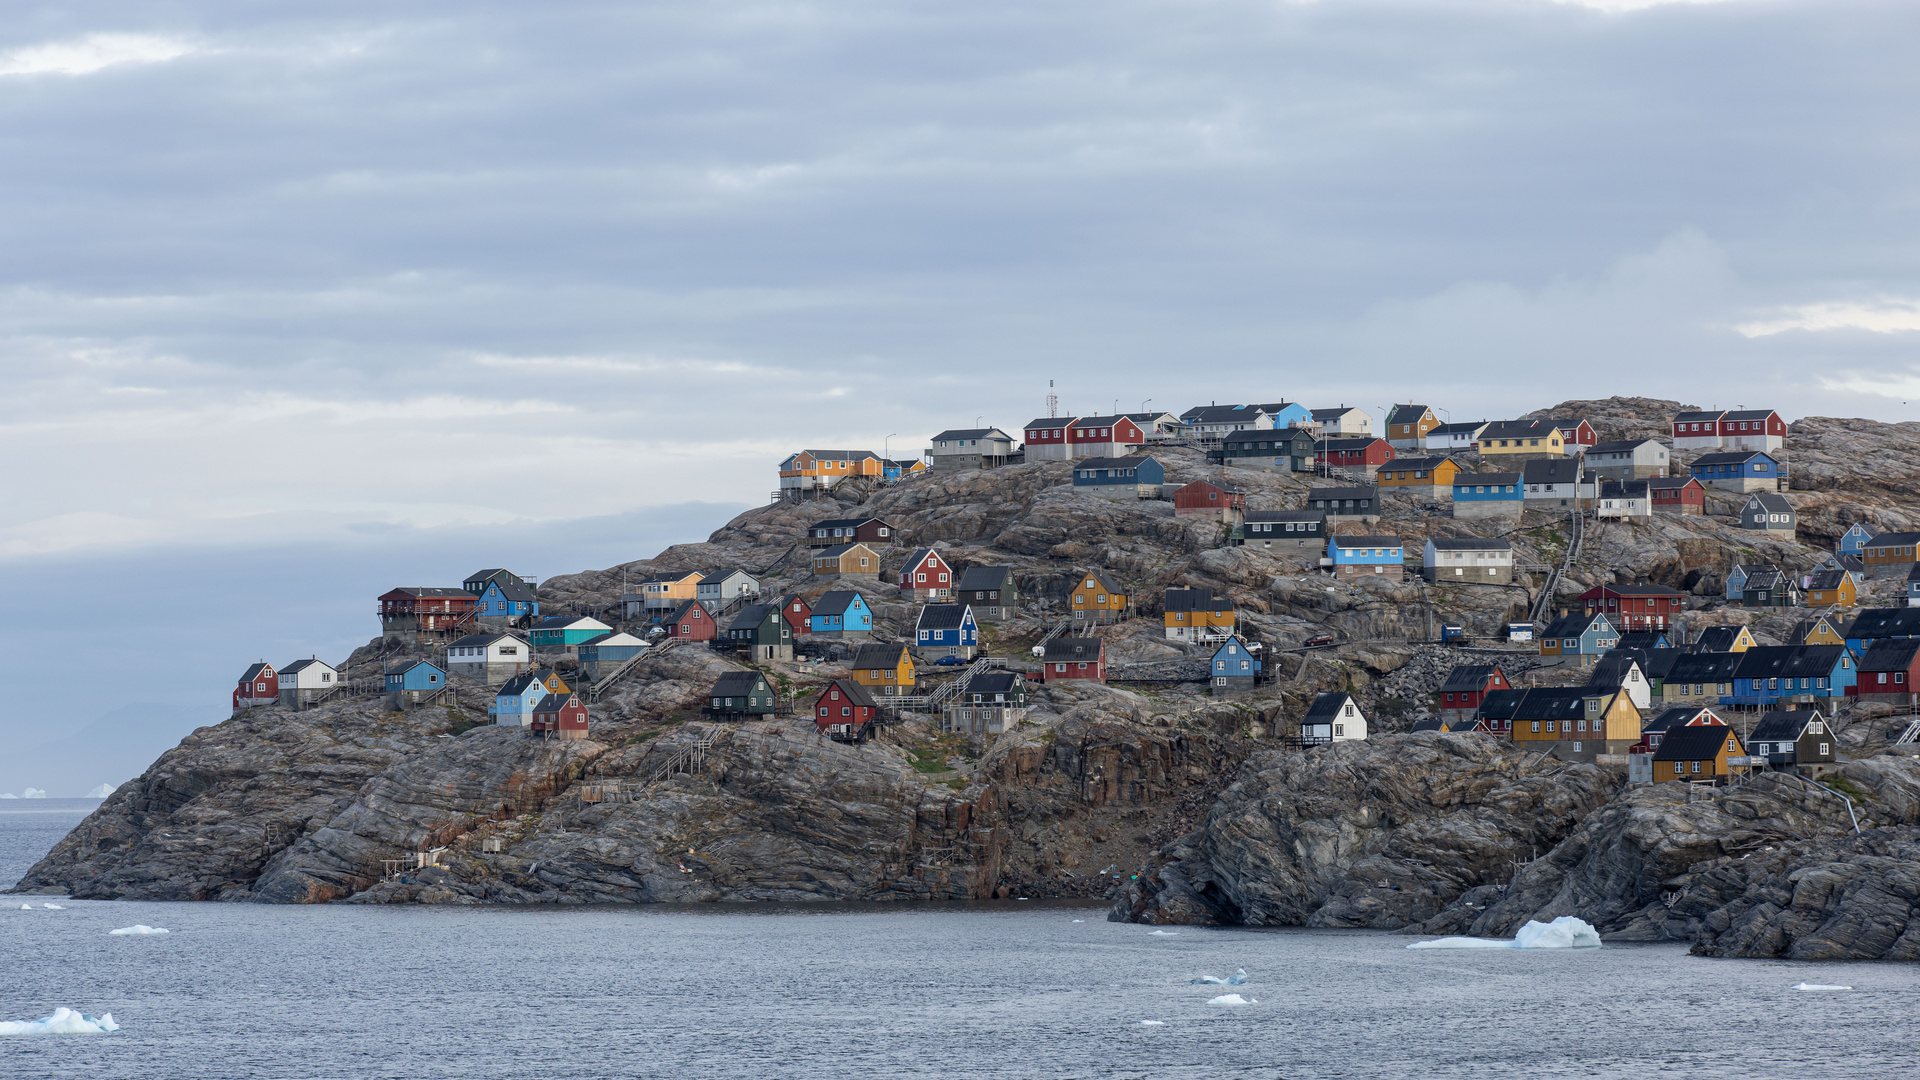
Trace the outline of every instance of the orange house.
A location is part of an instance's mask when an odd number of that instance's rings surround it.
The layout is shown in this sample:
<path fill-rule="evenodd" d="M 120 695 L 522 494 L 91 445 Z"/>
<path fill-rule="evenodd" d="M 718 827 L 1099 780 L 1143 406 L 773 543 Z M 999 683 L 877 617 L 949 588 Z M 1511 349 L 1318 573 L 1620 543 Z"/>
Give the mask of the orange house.
<path fill-rule="evenodd" d="M 804 450 L 783 461 L 779 468 L 779 484 L 782 494 L 826 490 L 851 477 L 880 477 L 884 475 L 886 463 L 881 457 L 868 451 L 830 450 Z"/>
<path fill-rule="evenodd" d="M 1071 594 L 1070 608 L 1076 622 L 1106 623 L 1115 622 L 1122 618 L 1130 605 L 1130 598 L 1105 572 L 1095 570 L 1081 576 Z"/>

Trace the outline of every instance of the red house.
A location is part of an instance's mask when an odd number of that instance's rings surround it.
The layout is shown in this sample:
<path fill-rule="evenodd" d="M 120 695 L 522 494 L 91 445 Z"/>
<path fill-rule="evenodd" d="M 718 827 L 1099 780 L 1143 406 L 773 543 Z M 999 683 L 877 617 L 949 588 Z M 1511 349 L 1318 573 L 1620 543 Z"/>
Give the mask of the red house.
<path fill-rule="evenodd" d="M 1628 632 L 1667 629 L 1671 619 L 1684 611 L 1688 593 L 1665 586 L 1649 584 L 1633 585 L 1599 585 L 1581 594 L 1585 616 L 1603 612 L 1619 631 Z"/>
<path fill-rule="evenodd" d="M 797 593 L 787 595 L 781 602 L 782 613 L 795 635 L 810 632 L 811 607 Z"/>
<path fill-rule="evenodd" d="M 578 694 L 547 694 L 535 705 L 530 730 L 541 738 L 567 740 L 584 739 L 588 737 L 588 711 Z"/>
<path fill-rule="evenodd" d="M 817 733 L 842 741 L 859 741 L 865 737 L 878 714 L 878 706 L 865 688 L 851 680 L 834 680 L 825 687 L 815 700 L 813 706 Z"/>
<path fill-rule="evenodd" d="M 1318 465 L 1348 468 L 1364 468 L 1370 471 L 1376 470 L 1394 457 L 1394 450 L 1385 439 L 1361 437 L 1355 438 L 1321 440 L 1315 443 L 1315 460 Z"/>
<path fill-rule="evenodd" d="M 1040 460 L 1065 460 L 1071 456 L 1068 449 L 1067 430 L 1077 418 L 1069 417 L 1048 417 L 1030 421 L 1025 427 L 1025 460 L 1029 462 Z"/>
<path fill-rule="evenodd" d="M 378 597 L 383 638 L 420 634 L 449 634 L 455 631 L 465 632 L 474 625 L 479 597 L 461 588 L 416 587 L 394 589 Z"/>
<path fill-rule="evenodd" d="M 1106 457 L 1127 457 L 1148 441 L 1141 429 L 1125 415 L 1075 418 L 1065 429 L 1067 456 L 1074 459 Z"/>
<path fill-rule="evenodd" d="M 1652 508 L 1657 512 L 1679 515 L 1704 515 L 1704 488 L 1696 478 L 1684 477 L 1654 478 L 1647 481 Z"/>
<path fill-rule="evenodd" d="M 682 641 L 710 641 L 719 636 L 717 622 L 697 600 L 689 600 L 683 602 L 661 625 L 671 639 Z"/>
<path fill-rule="evenodd" d="M 1867 641 L 1858 661 L 1856 685 L 1847 687 L 1845 694 L 1896 705 L 1911 705 L 1920 700 L 1914 696 L 1920 685 L 1920 639 L 1878 639 Z"/>
<path fill-rule="evenodd" d="M 1203 481 L 1195 481 L 1176 490 L 1173 497 L 1176 517 L 1195 516 L 1214 517 L 1223 520 L 1233 520 L 1235 513 L 1245 511 L 1246 495 L 1242 492 L 1227 490 Z"/>
<path fill-rule="evenodd" d="M 1104 683 L 1106 677 L 1103 639 L 1089 637 L 1063 637 L 1052 638 L 1043 647 L 1040 681 L 1047 682 L 1081 679 Z"/>
<path fill-rule="evenodd" d="M 1571 449 L 1576 446 L 1585 448 L 1595 446 L 1598 439 L 1593 428 L 1586 420 L 1577 418 L 1553 418 L 1552 422 L 1560 432 L 1564 450 L 1569 453 L 1584 452 Z"/>
<path fill-rule="evenodd" d="M 233 693 L 232 706 L 234 712 L 246 708 L 277 703 L 279 698 L 279 673 L 269 664 L 263 661 L 250 666 L 239 680 Z"/>
<path fill-rule="evenodd" d="M 896 531 L 885 521 L 876 517 L 817 520 L 807 527 L 806 544 L 811 548 L 831 547 L 863 542 L 874 547 L 892 546 Z"/>
<path fill-rule="evenodd" d="M 944 602 L 951 599 L 955 580 L 954 571 L 937 552 L 930 548 L 920 548 L 910 553 L 900 575 L 899 586 L 904 597 L 909 600 L 925 602 Z"/>
<path fill-rule="evenodd" d="M 1441 719 L 1448 722 L 1469 719 L 1477 712 L 1487 693 L 1497 690 L 1512 689 L 1512 685 L 1497 665 L 1456 665 L 1451 670 L 1438 691 Z"/>

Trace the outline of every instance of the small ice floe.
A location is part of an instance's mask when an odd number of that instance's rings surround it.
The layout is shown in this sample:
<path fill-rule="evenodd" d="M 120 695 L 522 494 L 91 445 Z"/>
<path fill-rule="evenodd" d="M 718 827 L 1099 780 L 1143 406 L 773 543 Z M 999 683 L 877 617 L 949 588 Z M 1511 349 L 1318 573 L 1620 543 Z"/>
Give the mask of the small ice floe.
<path fill-rule="evenodd" d="M 1585 921 L 1573 916 L 1561 916 L 1548 923 L 1530 921 L 1518 931 L 1514 939 L 1506 940 L 1459 937 L 1450 937 L 1410 944 L 1408 949 L 1544 949 L 1597 947 L 1601 944 L 1597 931 Z"/>
<path fill-rule="evenodd" d="M 1143 1020 L 1138 1022 L 1138 1026 L 1165 1026 L 1165 1022 L 1156 1020 Z"/>
<path fill-rule="evenodd" d="M 1191 980 L 1189 985 L 1213 985 L 1236 986 L 1242 985 L 1246 982 L 1248 977 L 1244 968 L 1238 968 L 1230 977 L 1223 978 L 1207 975 Z"/>
<path fill-rule="evenodd" d="M 1155 930 L 1151 932 L 1150 936 L 1178 936 L 1177 932 L 1171 932 L 1163 930 Z"/>
<path fill-rule="evenodd" d="M 64 906 L 50 903 L 43 903 L 42 908 L 49 910 L 65 910 Z"/>
<path fill-rule="evenodd" d="M 171 933 L 168 929 L 148 926 L 144 924 L 137 924 L 133 926 L 115 929 L 108 933 L 112 936 L 141 936 L 164 935 Z"/>
<path fill-rule="evenodd" d="M 1849 991 L 1854 989 L 1850 986 L 1823 984 L 1814 984 L 1803 982 L 1790 988 L 1797 991 Z"/>
<path fill-rule="evenodd" d="M 21 904 L 21 910 L 33 910 L 32 905 L 30 904 Z"/>
<path fill-rule="evenodd" d="M 1230 993 L 1213 998 L 1207 1003 L 1211 1005 L 1231 1006 L 1236 1007 L 1257 1004 L 1259 1000 L 1245 998 L 1236 993 Z"/>
<path fill-rule="evenodd" d="M 1085 920 L 1081 919 L 1075 919 L 1071 921 L 1074 923 L 1084 923 Z"/>
<path fill-rule="evenodd" d="M 119 1030 L 110 1013 L 97 1017 L 62 1007 L 56 1009 L 52 1015 L 33 1021 L 20 1021 L 0 1022 L 0 1035 L 83 1034 L 101 1034 Z"/>
<path fill-rule="evenodd" d="M 104 799 L 112 794 L 117 790 L 117 786 L 109 783 L 103 783 L 88 791 L 86 798 Z"/>

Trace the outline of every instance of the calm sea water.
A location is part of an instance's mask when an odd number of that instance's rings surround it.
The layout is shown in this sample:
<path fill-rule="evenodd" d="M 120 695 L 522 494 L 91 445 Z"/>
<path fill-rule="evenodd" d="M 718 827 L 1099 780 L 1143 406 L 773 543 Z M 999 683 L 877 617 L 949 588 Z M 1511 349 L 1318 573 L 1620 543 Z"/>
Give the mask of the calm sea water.
<path fill-rule="evenodd" d="M 1408 952 L 1407 938 L 1379 933 L 1179 929 L 1170 936 L 1104 921 L 1102 910 L 1017 903 L 963 906 L 785 905 L 679 908 L 434 909 L 74 902 L 53 912 L 0 898 L 0 1019 L 37 1019 L 59 1006 L 113 1014 L 124 1030 L 109 1036 L 0 1037 L 0 1075 L 27 1077 L 256 1078 L 382 1077 L 643 1078 L 1122 1077 L 1235 1078 L 1580 1077 L 1872 1078 L 1920 1075 L 1920 972 L 1911 966 L 1704 960 L 1669 945 L 1556 952 Z M 93 803 L 59 815 L 0 808 L 0 880 L 10 881 Z M 1189 986 L 1189 978 L 1242 968 L 1252 977 L 1242 988 Z M 166 938 L 112 938 L 107 931 L 140 922 L 173 930 Z M 1854 985 L 1852 993 L 1791 992 L 1799 981 Z M 1225 991 L 1258 1001 L 1239 1008 L 1207 1003 Z"/>

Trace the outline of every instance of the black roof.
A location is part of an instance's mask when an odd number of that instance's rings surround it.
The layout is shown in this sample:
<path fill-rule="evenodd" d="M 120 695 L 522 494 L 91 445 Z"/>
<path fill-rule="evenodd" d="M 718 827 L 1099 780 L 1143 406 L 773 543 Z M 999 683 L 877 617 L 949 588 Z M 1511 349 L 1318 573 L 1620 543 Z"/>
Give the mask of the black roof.
<path fill-rule="evenodd" d="M 700 613 L 705 614 L 706 608 L 696 600 L 690 599 L 681 602 L 669 615 L 663 622 L 670 623 L 677 623 L 697 609 Z M 541 626 L 545 627 L 550 620 L 543 620 Z"/>
<path fill-rule="evenodd" d="M 1481 705 L 1476 711 L 1476 715 L 1489 719 L 1500 720 L 1510 720 L 1516 713 L 1523 702 L 1528 691 L 1524 689 L 1505 689 L 1490 691 L 1483 697 Z"/>
<path fill-rule="evenodd" d="M 841 690 L 852 704 L 872 708 L 877 708 L 877 704 L 867 690 L 861 685 L 851 679 L 836 679 L 820 692 L 822 696 L 831 688 L 837 688 Z"/>
<path fill-rule="evenodd" d="M 1588 456 L 1598 453 L 1627 453 L 1641 446 L 1651 443 L 1659 445 L 1658 440 L 1647 438 L 1642 439 L 1614 440 L 1599 442 L 1588 448 Z"/>
<path fill-rule="evenodd" d="M 1911 668 L 1915 654 L 1920 651 L 1920 639 L 1876 639 L 1869 642 L 1859 658 L 1858 667 L 1859 672 L 1907 670 Z M 1826 648 L 1839 648 L 1834 645 Z"/>
<path fill-rule="evenodd" d="M 1006 588 L 1011 576 L 1011 568 L 1006 566 L 972 566 L 960 571 L 956 588 L 963 590 L 996 590 Z"/>
<path fill-rule="evenodd" d="M 1767 566 L 1750 571 L 1743 587 L 1748 590 L 1771 589 L 1782 587 L 1792 582 L 1777 567 Z"/>
<path fill-rule="evenodd" d="M 822 548 L 815 548 L 811 557 L 816 560 L 827 559 L 835 559 L 847 553 L 856 547 L 866 547 L 865 542 L 856 542 L 840 544 Z"/>
<path fill-rule="evenodd" d="M 1093 637 L 1063 637 L 1055 638 L 1045 643 L 1043 661 L 1047 662 L 1064 661 L 1092 662 L 1101 659 L 1104 643 L 1101 639 Z"/>
<path fill-rule="evenodd" d="M 1391 468 L 1396 471 L 1406 470 L 1429 471 L 1437 469 L 1441 464 L 1451 463 L 1459 465 L 1448 456 L 1443 455 L 1409 456 L 1398 455 L 1391 460 Z"/>
<path fill-rule="evenodd" d="M 1611 627 L 1611 620 L 1605 620 L 1603 613 L 1596 612 L 1592 614 L 1569 614 L 1558 618 L 1547 627 L 1542 636 L 1548 638 L 1558 638 L 1577 637 L 1583 635 L 1596 620 L 1604 620 Z"/>
<path fill-rule="evenodd" d="M 1073 462 L 1073 468 L 1077 471 L 1082 470 L 1128 468 L 1135 468 L 1144 463 L 1152 462 L 1157 463 L 1150 455 L 1133 455 L 1119 458 L 1105 457 L 1080 459 Z"/>
<path fill-rule="evenodd" d="M 1638 666 L 1637 657 L 1611 651 L 1599 659 L 1590 670 L 1587 686 L 1591 688 L 1617 689 L 1627 685 L 1629 671 Z"/>
<path fill-rule="evenodd" d="M 1743 464 L 1755 457 L 1766 457 L 1770 460 L 1774 460 L 1772 455 L 1759 451 L 1731 451 L 1703 454 L 1694 460 L 1693 465 L 1696 469 L 1701 465 Z"/>
<path fill-rule="evenodd" d="M 1342 500 L 1377 499 L 1378 487 L 1373 485 L 1311 488 L 1306 496 L 1309 502 L 1317 500 Z"/>
<path fill-rule="evenodd" d="M 886 526 L 885 521 L 876 517 L 869 516 L 856 518 L 824 519 L 813 522 L 806 527 L 810 530 L 829 528 L 855 528 L 871 522 Z"/>
<path fill-rule="evenodd" d="M 1653 756 L 1654 761 L 1678 761 L 1707 760 L 1717 757 L 1728 739 L 1735 740 L 1736 749 L 1740 746 L 1737 736 L 1730 727 L 1711 725 L 1673 727 L 1666 731 Z"/>
<path fill-rule="evenodd" d="M 1436 717 L 1430 717 L 1417 723 L 1409 730 L 1413 732 L 1430 731 L 1440 731 L 1445 730 L 1440 719 Z"/>
<path fill-rule="evenodd" d="M 1511 551 L 1511 542 L 1502 538 L 1455 537 L 1434 537 L 1429 539 L 1436 551 L 1465 550 Z"/>
<path fill-rule="evenodd" d="M 834 590 L 824 593 L 810 608 L 811 613 L 817 615 L 843 615 L 847 609 L 857 602 L 865 607 L 865 603 L 858 592 L 851 590 Z"/>
<path fill-rule="evenodd" d="M 1664 733 L 1672 729 L 1689 725 L 1692 720 L 1700 714 L 1711 711 L 1704 706 L 1678 706 L 1664 709 L 1654 716 L 1643 720 L 1642 733 Z M 1703 725 L 1707 726 L 1725 726 L 1723 725 Z"/>
<path fill-rule="evenodd" d="M 1449 672 L 1438 689 L 1443 692 L 1458 691 L 1476 691 L 1481 690 L 1498 669 L 1496 665 L 1455 665 Z"/>
<path fill-rule="evenodd" d="M 1767 513 L 1779 513 L 1794 514 L 1794 506 L 1780 494 L 1773 492 L 1755 492 L 1750 495 L 1749 503 L 1758 502 Z"/>
<path fill-rule="evenodd" d="M 1728 421 L 1750 420 L 1762 420 L 1776 415 L 1774 410 L 1738 410 L 1726 412 L 1720 418 Z"/>
<path fill-rule="evenodd" d="M 1808 724 L 1822 719 L 1822 714 L 1816 710 L 1781 710 L 1766 712 L 1752 730 L 1748 738 L 1750 742 L 1769 741 L 1796 741 L 1805 731 Z"/>
<path fill-rule="evenodd" d="M 1418 421 L 1429 412 L 1429 407 L 1422 404 L 1396 404 L 1390 409 L 1385 423 L 1414 423 Z"/>
<path fill-rule="evenodd" d="M 968 694 L 1009 693 L 1024 682 L 1024 677 L 1021 673 L 1004 670 L 985 669 L 970 676 L 962 691 Z"/>
<path fill-rule="evenodd" d="M 1438 435 L 1448 435 L 1462 433 L 1473 433 L 1487 426 L 1487 421 L 1480 420 L 1477 421 L 1445 423 L 1429 430 L 1427 436 Z"/>
<path fill-rule="evenodd" d="M 1225 434 L 1221 439 L 1222 444 L 1264 441 L 1298 441 L 1312 442 L 1313 438 L 1310 432 L 1300 428 L 1247 428 Z"/>
<path fill-rule="evenodd" d="M 957 629 L 961 627 L 970 608 L 963 604 L 929 604 L 922 608 L 916 622 L 916 630 L 940 630 Z"/>
<path fill-rule="evenodd" d="M 1048 417 L 1033 420 L 1024 425 L 1023 430 L 1046 429 L 1059 428 L 1064 429 L 1072 424 L 1076 417 Z"/>
<path fill-rule="evenodd" d="M 496 633 L 469 634 L 449 643 L 449 648 L 462 648 L 483 647 L 504 639 L 518 642 L 522 640 L 513 635 Z M 295 670 L 294 665 L 290 665 L 282 671 Z M 302 660 L 302 664 L 308 663 Z"/>
<path fill-rule="evenodd" d="M 1805 677 L 1825 677 L 1831 674 L 1847 651 L 1845 645 L 1798 645 L 1757 646 L 1735 655 L 1741 658 L 1734 675 L 1740 678 Z"/>
<path fill-rule="evenodd" d="M 1327 516 L 1324 511 L 1312 510 L 1284 510 L 1278 511 L 1262 510 L 1260 511 L 1247 511 L 1243 516 L 1244 521 L 1254 523 L 1293 523 L 1306 522 L 1324 525 Z"/>
<path fill-rule="evenodd" d="M 1643 673 L 1650 679 L 1664 680 L 1668 678 L 1673 668 L 1681 656 L 1687 655 L 1683 650 L 1671 648 L 1630 649 L 1630 653 L 1640 663 Z"/>
<path fill-rule="evenodd" d="M 1912 546 L 1920 542 L 1920 532 L 1889 532 L 1875 535 L 1864 543 L 1864 547 Z"/>
<path fill-rule="evenodd" d="M 1690 596 L 1686 591 L 1664 585 L 1649 583 L 1635 583 L 1633 584 L 1611 584 L 1600 586 L 1603 591 L 1612 593 L 1618 596 Z"/>
<path fill-rule="evenodd" d="M 1527 484 L 1560 484 L 1575 483 L 1578 479 L 1580 464 L 1576 458 L 1549 458 L 1528 461 L 1522 464 L 1522 474 Z"/>
<path fill-rule="evenodd" d="M 1586 698 L 1596 696 L 1589 687 L 1576 688 L 1535 688 L 1528 691 L 1513 715 L 1513 719 L 1522 721 L 1541 720 L 1580 719 L 1586 716 Z"/>
<path fill-rule="evenodd" d="M 1495 484 L 1500 485 L 1512 485 L 1522 482 L 1522 473 L 1510 472 L 1483 472 L 1471 473 L 1463 471 L 1455 476 L 1454 486 Z"/>
<path fill-rule="evenodd" d="M 1223 597 L 1216 598 L 1211 588 L 1168 588 L 1165 593 L 1163 610 L 1170 612 L 1195 611 L 1223 611 L 1233 609 L 1231 598 Z"/>
<path fill-rule="evenodd" d="M 1738 668 L 1740 653 L 1726 652 L 1688 652 L 1676 659 L 1665 677 L 1668 683 L 1710 683 L 1726 681 L 1733 678 Z"/>
<path fill-rule="evenodd" d="M 550 713 L 559 711 L 571 704 L 577 704 L 577 696 L 571 693 L 563 694 L 550 693 L 542 697 L 540 701 L 534 705 L 534 711 Z"/>
<path fill-rule="evenodd" d="M 990 427 L 971 429 L 949 429 L 933 436 L 931 441 L 952 440 L 968 440 L 992 438 L 1003 439 L 1011 441 L 1011 436 L 997 428 Z"/>
<path fill-rule="evenodd" d="M 1620 636 L 1617 647 L 1621 649 L 1648 650 L 1659 648 L 1657 643 L 1664 635 L 1656 631 L 1625 632 Z"/>
<path fill-rule="evenodd" d="M 782 607 L 776 604 L 752 604 L 742 608 L 728 628 L 729 632 L 751 630 L 772 618 L 780 618 Z"/>
<path fill-rule="evenodd" d="M 1720 625 L 1702 628 L 1694 644 L 1698 650 L 1719 653 L 1729 652 L 1745 627 L 1734 625 Z"/>
<path fill-rule="evenodd" d="M 522 694 L 530 687 L 537 685 L 543 685 L 545 675 L 544 671 L 535 671 L 521 674 L 513 677 L 503 684 L 496 692 L 497 696 L 518 696 Z"/>
<path fill-rule="evenodd" d="M 472 595 L 463 588 L 431 587 L 398 587 L 390 591 L 405 593 L 411 596 L 425 598 L 468 598 Z"/>
<path fill-rule="evenodd" d="M 1648 496 L 1648 480 L 1611 480 L 1600 482 L 1597 495 L 1601 498 L 1632 498 Z"/>
<path fill-rule="evenodd" d="M 1853 638 L 1870 639 L 1920 635 L 1920 607 L 1899 607 L 1895 608 L 1874 608 L 1862 610 L 1853 620 L 1848 636 Z"/>
<path fill-rule="evenodd" d="M 1847 571 L 1839 569 L 1817 571 L 1809 575 L 1807 588 L 1813 590 L 1829 590 L 1838 589 L 1848 577 Z M 1920 563 L 1916 563 L 1916 568 L 1920 568 Z"/>
<path fill-rule="evenodd" d="M 1546 419 L 1522 420 L 1496 421 L 1488 424 L 1480 435 L 1481 440 L 1490 439 L 1524 437 L 1545 437 L 1559 430 L 1560 422 Z"/>
<path fill-rule="evenodd" d="M 1332 438 L 1318 441 L 1317 445 L 1327 452 L 1338 452 L 1363 450 L 1377 442 L 1382 441 L 1377 437 L 1366 436 L 1362 437 Z"/>
<path fill-rule="evenodd" d="M 854 669 L 891 669 L 897 667 L 907 647 L 901 643 L 884 644 L 880 643 L 861 644 L 855 652 L 850 666 Z"/>
<path fill-rule="evenodd" d="M 1673 422 L 1710 422 L 1719 420 L 1726 415 L 1724 410 L 1705 411 L 1699 410 L 1685 411 L 1676 414 Z"/>
<path fill-rule="evenodd" d="M 1340 716 L 1342 706 L 1351 699 L 1351 695 L 1345 692 L 1323 692 L 1318 694 L 1302 720 L 1302 725 L 1331 722 Z"/>
<path fill-rule="evenodd" d="M 1649 490 L 1663 490 L 1683 488 L 1690 483 L 1699 483 L 1693 476 L 1680 476 L 1678 477 L 1670 477 L 1652 478 L 1648 479 Z"/>
<path fill-rule="evenodd" d="M 745 696 L 757 690 L 765 690 L 770 689 L 762 673 L 755 671 L 737 671 L 724 673 L 717 679 L 708 696 Z"/>
<path fill-rule="evenodd" d="M 1078 576 L 1082 578 L 1092 578 L 1099 588 L 1104 588 L 1109 594 L 1126 595 L 1127 590 L 1117 585 L 1106 570 L 1095 569 L 1084 572 Z"/>
<path fill-rule="evenodd" d="M 1194 407 L 1181 414 L 1180 419 L 1190 425 L 1195 424 L 1216 423 L 1247 419 L 1259 412 L 1267 411 L 1259 404 L 1236 404 L 1234 405 L 1215 405 Z"/>

